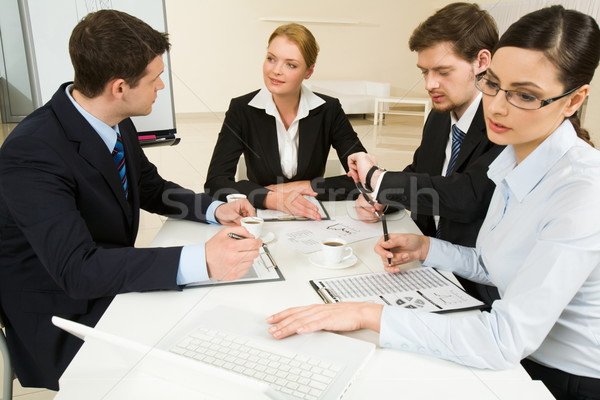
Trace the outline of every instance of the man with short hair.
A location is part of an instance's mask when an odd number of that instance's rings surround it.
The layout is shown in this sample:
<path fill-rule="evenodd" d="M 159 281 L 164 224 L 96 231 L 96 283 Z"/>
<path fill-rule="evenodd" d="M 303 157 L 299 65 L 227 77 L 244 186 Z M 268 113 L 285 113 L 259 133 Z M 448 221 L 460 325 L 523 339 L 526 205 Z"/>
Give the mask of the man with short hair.
<path fill-rule="evenodd" d="M 137 249 L 133 247 L 138 229 L 140 208 L 153 212 L 197 221 L 237 225 L 242 216 L 256 214 L 247 199 L 227 204 L 214 201 L 207 195 L 195 193 L 163 179 L 145 156 L 139 144 L 135 128 L 129 117 L 149 114 L 158 91 L 165 88 L 160 77 L 164 67 L 162 56 L 170 47 L 167 35 L 156 31 L 139 19 L 115 10 L 101 10 L 85 17 L 74 29 L 68 46 L 75 72 L 74 83 L 63 84 L 48 103 L 31 114 L 14 129 L 0 149 L 0 307 L 15 372 L 23 386 L 44 387 L 57 391 L 59 378 L 83 342 L 52 325 L 51 316 L 56 315 L 91 326 L 96 324 L 117 293 L 163 289 L 180 290 L 181 285 L 211 278 L 229 280 L 244 276 L 258 255 L 261 239 L 233 240 L 228 233 L 250 236 L 243 227 L 225 228 L 205 243 L 185 247 Z"/>
<path fill-rule="evenodd" d="M 453 3 L 439 10 L 416 28 L 409 41 L 410 51 L 416 51 L 418 56 L 417 66 L 422 72 L 426 89 L 431 97 L 433 108 L 424 126 L 422 141 L 414 155 L 413 162 L 401 172 L 386 172 L 377 167 L 377 160 L 365 153 L 349 155 L 349 164 L 355 181 L 360 180 L 367 189 L 373 190 L 372 196 L 379 203 L 372 207 L 362 198 L 357 199 L 357 213 L 361 219 L 373 221 L 373 210 L 383 211 L 383 205 L 390 205 L 408 209 L 416 223 L 424 234 L 466 246 L 474 246 L 494 189 L 494 184 L 487 176 L 487 168 L 503 148 L 488 141 L 481 100 L 481 95 L 475 85 L 476 76 L 488 68 L 492 51 L 498 40 L 497 28 L 491 16 L 473 3 Z M 468 292 L 489 304 L 498 297 L 496 289 L 458 278 Z"/>

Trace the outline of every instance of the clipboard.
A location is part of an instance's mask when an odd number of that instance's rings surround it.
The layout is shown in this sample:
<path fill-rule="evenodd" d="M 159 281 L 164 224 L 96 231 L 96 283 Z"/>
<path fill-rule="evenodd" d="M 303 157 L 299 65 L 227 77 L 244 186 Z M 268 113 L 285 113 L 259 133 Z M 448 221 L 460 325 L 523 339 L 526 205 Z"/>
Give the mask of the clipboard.
<path fill-rule="evenodd" d="M 348 302 L 367 302 L 437 313 L 486 308 L 485 304 L 470 295 L 435 269 L 427 267 L 420 267 L 394 273 L 380 272 L 354 275 L 308 281 L 325 303 Z"/>
<path fill-rule="evenodd" d="M 263 209 L 256 209 L 257 217 L 261 218 L 266 222 L 291 221 L 306 221 L 310 220 L 309 218 L 292 215 L 279 210 Z M 321 201 L 312 196 L 308 196 L 304 195 L 304 198 L 308 200 L 317 206 L 322 220 L 331 220 L 329 214 Z"/>
<path fill-rule="evenodd" d="M 185 288 L 191 288 L 206 287 L 226 285 L 244 284 L 265 282 L 282 281 L 285 279 L 268 248 L 264 243 L 262 247 L 259 251 L 259 257 L 257 257 L 246 275 L 234 281 L 222 281 L 210 279 L 210 280 L 201 282 L 193 283 L 186 285 Z"/>

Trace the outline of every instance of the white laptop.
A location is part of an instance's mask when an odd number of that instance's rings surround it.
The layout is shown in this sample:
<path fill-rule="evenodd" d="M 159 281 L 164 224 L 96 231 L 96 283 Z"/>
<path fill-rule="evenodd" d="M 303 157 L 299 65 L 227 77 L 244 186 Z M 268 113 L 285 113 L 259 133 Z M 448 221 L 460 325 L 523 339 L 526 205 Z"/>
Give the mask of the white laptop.
<path fill-rule="evenodd" d="M 206 393 L 217 393 L 223 398 L 327 399 L 340 399 L 355 377 L 375 349 L 374 344 L 327 332 L 318 332 L 276 340 L 267 332 L 268 326 L 264 316 L 235 308 L 219 306 L 211 310 L 184 321 L 175 329 L 176 333 L 167 336 L 153 348 L 70 321 L 55 317 L 51 320 L 55 325 L 85 340 L 90 337 L 121 347 L 128 348 L 158 360 L 164 365 L 188 369 L 198 373 L 198 378 L 211 383 Z"/>

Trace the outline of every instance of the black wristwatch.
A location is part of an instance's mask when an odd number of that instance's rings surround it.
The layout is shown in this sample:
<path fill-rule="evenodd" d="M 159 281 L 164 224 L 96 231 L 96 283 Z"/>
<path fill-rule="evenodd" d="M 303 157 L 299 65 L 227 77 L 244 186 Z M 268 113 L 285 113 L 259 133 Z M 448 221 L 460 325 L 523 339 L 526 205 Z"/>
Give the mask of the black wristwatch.
<path fill-rule="evenodd" d="M 373 192 L 374 190 L 375 189 L 370 186 L 371 179 L 375 171 L 379 170 L 381 171 L 385 171 L 387 170 L 378 166 L 372 166 L 370 170 L 368 172 L 366 176 L 365 183 L 365 187 L 369 192 Z"/>

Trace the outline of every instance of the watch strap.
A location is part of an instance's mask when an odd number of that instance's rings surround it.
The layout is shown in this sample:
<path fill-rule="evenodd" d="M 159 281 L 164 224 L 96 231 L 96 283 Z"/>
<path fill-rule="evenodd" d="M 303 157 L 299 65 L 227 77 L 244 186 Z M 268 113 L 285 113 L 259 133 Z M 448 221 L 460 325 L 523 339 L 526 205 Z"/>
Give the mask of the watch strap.
<path fill-rule="evenodd" d="M 365 187 L 369 192 L 373 192 L 374 189 L 372 188 L 370 183 L 374 172 L 378 170 L 385 171 L 385 169 L 381 168 L 378 166 L 372 166 L 370 170 L 367 173 L 365 181 Z"/>

